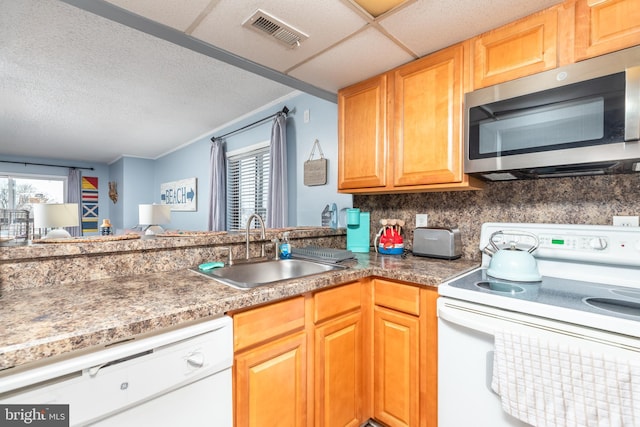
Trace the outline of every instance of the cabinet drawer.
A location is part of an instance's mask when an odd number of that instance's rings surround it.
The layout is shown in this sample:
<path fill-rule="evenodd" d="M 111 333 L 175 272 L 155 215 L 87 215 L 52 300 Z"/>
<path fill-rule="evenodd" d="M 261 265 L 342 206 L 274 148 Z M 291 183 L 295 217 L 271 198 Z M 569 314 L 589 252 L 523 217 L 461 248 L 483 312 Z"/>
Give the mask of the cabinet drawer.
<path fill-rule="evenodd" d="M 418 287 L 391 282 L 379 279 L 375 279 L 374 284 L 374 301 L 376 305 L 382 306 L 417 316 L 420 314 L 420 299 L 419 295 L 420 291 Z"/>
<path fill-rule="evenodd" d="M 234 350 L 238 350 L 288 333 L 297 330 L 304 328 L 304 297 L 297 297 L 291 299 L 271 304 L 239 313 L 233 316 L 234 326 Z"/>
<path fill-rule="evenodd" d="M 359 282 L 358 282 L 319 292 L 314 295 L 314 322 L 318 323 L 332 317 L 355 310 L 360 308 L 361 304 L 361 286 Z"/>

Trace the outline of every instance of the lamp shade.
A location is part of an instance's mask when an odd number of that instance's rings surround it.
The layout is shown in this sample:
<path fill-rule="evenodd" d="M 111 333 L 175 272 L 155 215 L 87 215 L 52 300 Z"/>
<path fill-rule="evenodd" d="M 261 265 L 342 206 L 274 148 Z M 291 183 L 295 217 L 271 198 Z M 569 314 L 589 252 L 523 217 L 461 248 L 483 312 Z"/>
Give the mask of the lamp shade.
<path fill-rule="evenodd" d="M 66 203 L 64 204 L 33 204 L 34 226 L 36 228 L 47 228 L 70 227 L 79 226 L 79 209 L 77 203 Z"/>
<path fill-rule="evenodd" d="M 171 205 L 143 204 L 139 205 L 139 225 L 151 225 L 166 224 L 170 222 L 171 218 Z"/>

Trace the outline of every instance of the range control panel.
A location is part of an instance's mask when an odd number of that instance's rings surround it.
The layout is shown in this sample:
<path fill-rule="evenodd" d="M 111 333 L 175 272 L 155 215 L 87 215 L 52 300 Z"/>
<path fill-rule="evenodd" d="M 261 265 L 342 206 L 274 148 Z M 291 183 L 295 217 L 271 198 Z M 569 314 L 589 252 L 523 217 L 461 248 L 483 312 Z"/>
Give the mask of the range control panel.
<path fill-rule="evenodd" d="M 630 266 L 640 267 L 640 227 L 627 227 L 600 225 L 533 224 L 513 223 L 484 223 L 482 228 L 480 249 L 483 249 L 489 241 L 489 237 L 497 231 L 504 231 L 494 236 L 493 241 L 500 249 L 512 246 L 525 250 L 534 246 L 536 237 L 538 241 L 538 247 L 533 253 L 536 258 L 540 258 Z M 522 231 L 523 235 L 518 235 L 518 231 Z M 531 237 L 527 232 L 535 236 Z"/>

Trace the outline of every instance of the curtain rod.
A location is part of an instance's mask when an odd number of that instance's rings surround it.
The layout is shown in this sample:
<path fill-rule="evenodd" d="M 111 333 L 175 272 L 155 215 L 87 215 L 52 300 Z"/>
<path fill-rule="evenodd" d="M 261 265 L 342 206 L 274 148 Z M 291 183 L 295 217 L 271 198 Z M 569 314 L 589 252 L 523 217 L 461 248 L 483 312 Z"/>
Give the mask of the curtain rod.
<path fill-rule="evenodd" d="M 60 167 L 64 168 L 75 169 L 94 170 L 94 168 L 92 167 L 67 166 L 63 165 L 48 164 L 42 163 L 25 162 L 13 161 L 0 160 L 0 162 L 4 163 L 21 164 L 25 166 L 30 165 L 42 166 L 55 167 Z"/>
<path fill-rule="evenodd" d="M 286 116 L 290 111 L 285 105 L 282 110 L 276 113 L 269 116 L 263 118 L 254 122 L 232 131 L 217 137 L 211 137 L 211 141 L 214 141 L 236 133 L 258 124 L 274 117 L 278 116 L 279 114 L 283 114 Z"/>

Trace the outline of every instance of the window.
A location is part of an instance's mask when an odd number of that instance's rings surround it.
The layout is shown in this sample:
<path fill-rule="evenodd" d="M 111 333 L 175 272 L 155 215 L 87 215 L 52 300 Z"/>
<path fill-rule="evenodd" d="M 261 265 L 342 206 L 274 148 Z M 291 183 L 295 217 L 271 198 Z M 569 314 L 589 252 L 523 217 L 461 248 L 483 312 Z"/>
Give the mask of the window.
<path fill-rule="evenodd" d="M 268 213 L 267 208 L 268 203 L 269 169 L 270 162 L 269 143 L 267 142 L 249 147 L 243 150 L 238 150 L 227 153 L 227 222 L 229 230 L 236 230 L 244 228 L 247 220 L 252 213 L 257 213 L 266 221 Z"/>
<path fill-rule="evenodd" d="M 31 205 L 34 203 L 64 203 L 66 183 L 66 177 L 33 176 L 5 175 L 0 175 L 0 209 L 23 209 L 31 211 Z"/>
<path fill-rule="evenodd" d="M 0 175 L 0 241 L 15 240 L 27 240 L 33 238 L 33 226 L 32 205 L 38 203 L 63 203 L 65 195 L 66 177 L 58 177 L 19 175 Z"/>

